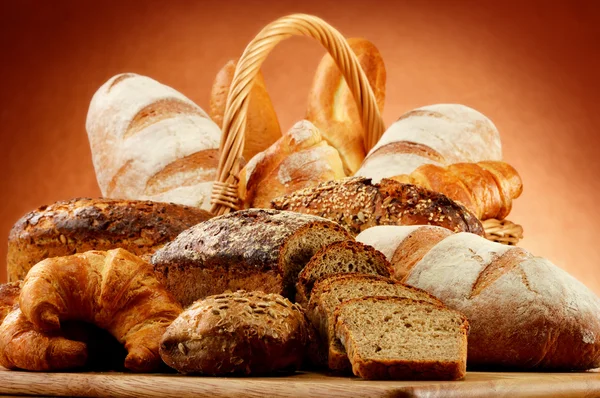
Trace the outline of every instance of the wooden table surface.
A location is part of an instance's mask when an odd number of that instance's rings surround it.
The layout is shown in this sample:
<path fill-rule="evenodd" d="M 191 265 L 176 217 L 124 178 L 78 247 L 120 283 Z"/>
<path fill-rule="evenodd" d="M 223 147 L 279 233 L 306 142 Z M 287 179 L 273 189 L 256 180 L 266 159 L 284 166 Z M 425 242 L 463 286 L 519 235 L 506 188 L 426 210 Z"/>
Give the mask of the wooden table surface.
<path fill-rule="evenodd" d="M 172 374 L 145 374 L 141 375 L 111 372 L 101 373 L 39 373 L 10 371 L 0 368 L 0 394 L 8 395 L 122 397 L 233 397 L 237 396 L 256 397 L 302 397 L 306 396 L 331 397 L 537 397 L 600 397 L 600 375 L 598 371 L 575 373 L 518 373 L 496 372 L 469 372 L 464 380 L 451 382 L 417 381 L 367 381 L 357 378 L 333 376 L 314 373 L 300 373 L 286 377 L 238 378 L 195 377 Z"/>

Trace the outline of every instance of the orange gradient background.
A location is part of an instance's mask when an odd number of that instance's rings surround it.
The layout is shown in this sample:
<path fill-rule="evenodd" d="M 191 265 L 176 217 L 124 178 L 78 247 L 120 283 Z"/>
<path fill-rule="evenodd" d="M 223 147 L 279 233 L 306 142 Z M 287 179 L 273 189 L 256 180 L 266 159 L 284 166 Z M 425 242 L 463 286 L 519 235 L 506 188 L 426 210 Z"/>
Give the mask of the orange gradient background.
<path fill-rule="evenodd" d="M 306 12 L 322 17 L 348 37 L 363 36 L 376 43 L 386 61 L 388 84 L 384 119 L 388 125 L 403 113 L 418 106 L 452 101 L 474 107 L 492 119 L 502 134 L 505 160 L 518 168 L 524 182 L 524 194 L 516 201 L 510 218 L 524 226 L 525 238 L 520 245 L 564 268 L 600 294 L 600 245 L 596 238 L 600 221 L 596 196 L 600 191 L 599 125 L 600 121 L 600 2 L 569 1 L 307 1 L 300 3 L 284 1 L 72 1 L 5 1 L 0 3 L 0 167 L 2 186 L 0 216 L 0 259 L 6 257 L 6 238 L 13 223 L 26 212 L 56 200 L 99 195 L 85 130 L 86 109 L 95 90 L 113 75 L 126 71 L 147 75 L 182 92 L 206 110 L 213 76 L 226 61 L 240 55 L 246 44 L 266 23 L 291 12 Z M 308 38 L 292 38 L 278 45 L 264 65 L 263 73 L 284 130 L 303 117 L 311 79 L 324 50 Z M 5 266 L 1 264 L 0 282 L 6 279 Z"/>

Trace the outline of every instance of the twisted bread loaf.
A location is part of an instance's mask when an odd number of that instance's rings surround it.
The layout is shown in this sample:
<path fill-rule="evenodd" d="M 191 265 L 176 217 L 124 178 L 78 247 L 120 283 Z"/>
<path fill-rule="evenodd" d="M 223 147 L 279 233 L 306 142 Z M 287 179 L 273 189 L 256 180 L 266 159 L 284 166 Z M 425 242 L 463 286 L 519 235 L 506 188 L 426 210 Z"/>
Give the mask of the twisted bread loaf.
<path fill-rule="evenodd" d="M 260 71 L 254 79 L 254 83 L 249 96 L 245 134 L 245 141 L 243 153 L 244 159 L 249 160 L 258 153 L 266 149 L 281 137 L 281 129 L 269 95 L 266 88 L 262 73 Z M 234 60 L 229 60 L 217 74 L 211 90 L 210 105 L 210 118 L 222 129 L 223 120 L 227 101 L 237 62 Z"/>
<path fill-rule="evenodd" d="M 507 163 L 495 161 L 484 161 L 477 163 L 459 163 L 444 167 L 431 164 L 424 164 L 408 175 L 395 176 L 391 179 L 404 183 L 414 184 L 441 193 L 462 204 L 481 220 L 493 218 L 498 219 L 503 219 L 510 213 L 512 206 L 512 200 L 520 196 L 523 186 L 519 175 L 515 169 Z"/>
<path fill-rule="evenodd" d="M 91 323 L 110 332 L 129 351 L 125 361 L 125 367 L 133 371 L 146 372 L 157 370 L 161 363 L 158 350 L 159 340 L 168 326 L 181 312 L 182 308 L 157 280 L 150 265 L 127 251 L 120 249 L 105 251 L 92 251 L 71 256 L 46 259 L 32 268 L 25 279 L 20 297 L 20 306 L 23 313 L 34 325 L 38 330 L 48 333 L 58 331 L 63 321 L 70 320 L 79 320 Z"/>
<path fill-rule="evenodd" d="M 331 56 L 327 53 L 322 59 L 317 69 L 309 96 L 307 112 L 307 119 L 315 124 L 327 142 L 338 150 L 347 175 L 352 175 L 360 166 L 367 152 L 367 148 L 364 147 L 363 138 L 365 134 L 355 101 L 341 72 Z M 379 111 L 383 112 L 385 97 L 386 73 L 385 66 L 381 55 L 375 45 L 366 39 L 358 38 L 350 38 L 348 44 L 357 57 L 361 67 L 367 77 L 376 99 Z"/>
<path fill-rule="evenodd" d="M 414 227 L 382 226 L 369 229 L 358 235 L 357 240 L 370 245 L 381 251 L 396 269 L 396 275 L 403 275 L 402 281 L 433 294 L 448 306 L 465 314 L 471 323 L 468 350 L 468 364 L 472 367 L 479 366 L 534 370 L 578 370 L 600 367 L 600 299 L 580 282 L 545 259 L 533 255 L 521 248 L 492 242 L 476 235 L 465 233 L 453 234 L 438 227 L 428 226 Z"/>
<path fill-rule="evenodd" d="M 463 162 L 477 162 L 487 160 L 502 160 L 502 155 L 500 137 L 497 129 L 487 117 L 475 110 L 466 106 L 457 104 L 438 104 L 415 109 L 403 115 L 387 129 L 376 146 L 372 148 L 360 168 L 354 175 L 372 178 L 375 183 L 382 179 L 411 173 L 423 164 L 432 164 L 442 166 Z"/>
<path fill-rule="evenodd" d="M 201 108 L 180 93 L 147 77 L 127 73 L 112 77 L 94 93 L 88 112 L 86 126 L 98 183 L 104 197 L 123 199 L 154 200 L 160 202 L 171 202 L 209 209 L 212 183 L 215 178 L 218 161 L 218 151 L 221 135 L 220 129 Z"/>
<path fill-rule="evenodd" d="M 238 186 L 239 194 L 245 208 L 268 208 L 272 199 L 282 195 L 291 193 L 297 190 L 314 186 L 321 182 L 340 179 L 345 177 L 341 160 L 338 152 L 323 140 L 319 131 L 312 123 L 304 120 L 297 123 L 272 146 L 252 158 L 240 173 L 240 181 Z"/>

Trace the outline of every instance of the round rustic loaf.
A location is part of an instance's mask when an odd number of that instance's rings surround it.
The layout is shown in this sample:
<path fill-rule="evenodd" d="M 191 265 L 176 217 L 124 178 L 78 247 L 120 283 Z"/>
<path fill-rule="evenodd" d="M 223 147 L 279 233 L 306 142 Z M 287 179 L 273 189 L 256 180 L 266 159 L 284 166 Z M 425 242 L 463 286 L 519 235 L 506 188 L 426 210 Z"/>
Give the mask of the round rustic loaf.
<path fill-rule="evenodd" d="M 294 371 L 299 369 L 302 363 L 306 346 L 309 342 L 309 331 L 305 316 L 300 307 L 279 295 L 260 292 L 239 291 L 205 298 L 194 303 L 181 314 L 168 328 L 160 342 L 160 356 L 166 364 L 182 373 L 195 373 L 213 375 L 243 374 L 248 375 L 264 374 L 279 371 Z"/>
<path fill-rule="evenodd" d="M 106 250 L 122 248 L 147 260 L 159 248 L 176 237 L 182 231 L 211 217 L 210 213 L 200 209 L 181 205 L 146 201 L 103 199 L 78 198 L 67 201 L 60 201 L 48 206 L 44 206 L 23 216 L 13 227 L 9 235 L 7 261 L 8 281 L 24 279 L 30 269 L 39 262 L 50 257 L 59 257 L 92 250 Z"/>

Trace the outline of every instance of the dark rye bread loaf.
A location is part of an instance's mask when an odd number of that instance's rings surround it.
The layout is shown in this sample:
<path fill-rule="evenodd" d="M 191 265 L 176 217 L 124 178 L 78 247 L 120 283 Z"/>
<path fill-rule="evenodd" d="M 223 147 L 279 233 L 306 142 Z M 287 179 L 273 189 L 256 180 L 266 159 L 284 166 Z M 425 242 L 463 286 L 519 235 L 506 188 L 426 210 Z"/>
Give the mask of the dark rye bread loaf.
<path fill-rule="evenodd" d="M 186 230 L 152 257 L 154 268 L 159 278 L 184 306 L 202 298 L 230 290 L 260 290 L 270 293 L 278 293 L 290 298 L 294 297 L 295 284 L 299 272 L 320 248 L 333 242 L 353 239 L 344 228 L 324 218 L 292 212 L 260 209 L 248 209 L 217 217 Z"/>
<path fill-rule="evenodd" d="M 169 327 L 161 339 L 160 354 L 166 364 L 182 373 L 194 373 L 214 375 L 228 375 L 232 374 L 253 375 L 263 374 L 279 371 L 293 371 L 299 369 L 303 361 L 309 339 L 309 330 L 305 316 L 300 307 L 279 295 L 260 292 L 237 292 L 211 296 L 196 302 L 184 311 Z"/>
<path fill-rule="evenodd" d="M 443 305 L 441 301 L 424 291 L 381 276 L 360 274 L 337 274 L 320 278 L 314 286 L 310 301 L 307 310 L 308 317 L 318 332 L 320 343 L 320 350 L 326 353 L 328 367 L 332 370 L 339 371 L 351 371 L 351 366 L 344 348 L 340 341 L 335 335 L 335 327 L 333 318 L 335 309 L 339 304 L 348 300 L 370 296 L 395 297 L 408 298 Z"/>
<path fill-rule="evenodd" d="M 479 220 L 463 206 L 443 195 L 415 185 L 405 184 L 385 178 L 378 184 L 371 183 L 371 179 L 360 177 L 351 177 L 343 180 L 325 182 L 315 187 L 302 190 L 274 199 L 271 204 L 272 208 L 316 215 L 330 219 L 343 225 L 354 235 L 368 228 L 378 225 L 437 225 L 456 232 L 470 232 L 482 236 L 484 231 Z"/>
<path fill-rule="evenodd" d="M 28 213 L 15 223 L 9 235 L 7 261 L 8 281 L 23 279 L 31 267 L 46 258 L 64 256 L 94 250 L 107 250 L 122 248 L 147 260 L 160 247 L 173 239 L 184 230 L 211 217 L 210 213 L 200 209 L 176 204 L 130 200 L 77 198 L 67 201 L 60 201 Z"/>
<path fill-rule="evenodd" d="M 358 273 L 378 275 L 389 277 L 393 274 L 393 269 L 390 263 L 386 259 L 384 255 L 376 250 L 372 247 L 356 241 L 343 241 L 333 243 L 324 247 L 315 254 L 299 275 L 296 285 L 296 302 L 305 307 L 307 306 L 310 298 L 314 283 L 323 276 L 340 273 Z"/>
<path fill-rule="evenodd" d="M 354 375 L 367 379 L 409 379 L 457 380 L 463 378 L 466 374 L 468 322 L 466 317 L 458 312 L 438 304 L 406 298 L 371 296 L 345 301 L 337 306 L 334 315 L 336 337 L 340 339 L 347 352 Z"/>

